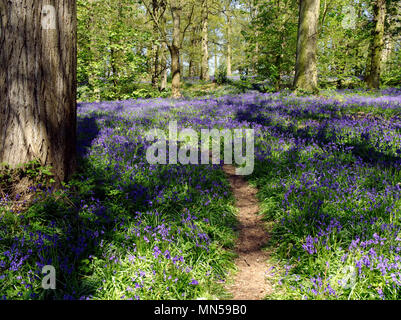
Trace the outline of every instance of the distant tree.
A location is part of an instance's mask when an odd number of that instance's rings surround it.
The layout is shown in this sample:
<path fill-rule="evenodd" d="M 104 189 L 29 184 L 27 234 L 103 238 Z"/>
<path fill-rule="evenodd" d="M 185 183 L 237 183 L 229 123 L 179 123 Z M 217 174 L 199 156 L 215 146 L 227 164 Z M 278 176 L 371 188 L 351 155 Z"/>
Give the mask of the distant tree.
<path fill-rule="evenodd" d="M 179 98 L 182 96 L 180 91 L 182 67 L 180 59 L 182 46 L 186 33 L 192 22 L 195 7 L 195 3 L 191 0 L 166 0 L 166 4 L 171 14 L 172 24 L 172 30 L 170 30 L 171 38 L 168 36 L 167 27 L 161 18 L 154 15 L 151 6 L 150 0 L 142 0 L 150 15 L 150 17 L 157 27 L 164 43 L 166 44 L 171 56 L 172 89 L 172 98 Z M 186 24 L 182 29 L 182 20 L 184 10 L 185 12 Z"/>
<path fill-rule="evenodd" d="M 152 60 L 153 67 L 151 79 L 152 87 L 161 89 L 161 86 L 159 85 L 161 73 L 164 71 L 160 63 L 161 53 L 162 48 L 159 43 L 158 35 L 159 35 L 157 24 L 153 21 L 153 34 L 154 38 L 152 46 L 152 54 L 153 62 Z M 152 0 L 152 6 L 153 16 L 160 20 L 163 16 L 166 9 L 166 4 L 164 0 Z"/>
<path fill-rule="evenodd" d="M 208 0 L 202 0 L 202 10 L 201 14 L 202 20 L 202 51 L 201 72 L 201 79 L 207 81 L 209 81 L 210 78 L 209 73 L 209 67 L 208 63 L 209 59 L 208 42 L 208 21 L 209 13 Z"/>
<path fill-rule="evenodd" d="M 292 80 L 295 61 L 295 55 L 297 38 L 298 18 L 297 14 L 299 9 L 297 5 L 291 0 L 273 0 L 258 6 L 257 14 L 250 22 L 250 27 L 249 31 L 245 32 L 245 37 L 250 44 L 246 49 L 249 53 L 255 56 L 254 67 L 259 75 L 270 80 L 277 90 L 281 88 L 283 79 Z"/>
<path fill-rule="evenodd" d="M 231 0 L 228 0 L 224 1 L 223 9 L 223 13 L 225 17 L 225 27 L 226 33 L 225 31 L 226 43 L 226 64 L 227 76 L 231 76 L 232 74 L 232 57 L 233 59 L 232 47 L 233 41 L 232 43 L 233 25 L 232 21 L 233 17 L 233 9 L 232 7 L 235 3 L 236 2 Z"/>
<path fill-rule="evenodd" d="M 78 52 L 78 80 L 79 86 L 78 99 L 86 101 L 127 99 L 131 97 L 131 93 L 137 88 L 137 82 L 151 77 L 155 74 L 153 65 L 155 54 L 153 50 L 158 42 L 153 30 L 154 26 L 150 22 L 143 7 L 133 0 L 77 0 L 78 28 L 77 32 Z M 163 71 L 157 65 L 158 72 Z"/>
<path fill-rule="evenodd" d="M 13 167 L 37 159 L 44 165 L 51 165 L 58 183 L 70 177 L 76 166 L 76 51 L 76 0 L 59 0 L 50 2 L 42 0 L 24 0 L 14 1 L 0 0 L 0 48 L 0 163 L 5 162 Z"/>

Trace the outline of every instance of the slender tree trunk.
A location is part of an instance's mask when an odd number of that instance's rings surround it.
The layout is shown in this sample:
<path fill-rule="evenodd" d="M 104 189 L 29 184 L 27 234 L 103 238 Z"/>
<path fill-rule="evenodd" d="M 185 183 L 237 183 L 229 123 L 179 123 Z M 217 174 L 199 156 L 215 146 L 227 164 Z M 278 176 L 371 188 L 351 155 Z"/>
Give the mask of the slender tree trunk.
<path fill-rule="evenodd" d="M 209 68 L 208 61 L 209 63 L 208 41 L 208 0 L 203 0 L 202 5 L 202 52 L 201 73 L 201 80 L 209 81 L 210 79 L 209 72 Z"/>
<path fill-rule="evenodd" d="M 180 86 L 180 58 L 179 51 L 176 47 L 172 46 L 168 49 L 170 50 L 171 60 L 172 83 L 172 97 L 175 98 L 179 98 L 181 97 Z"/>
<path fill-rule="evenodd" d="M 152 51 L 153 65 L 152 76 L 151 81 L 152 85 L 154 88 L 158 88 L 159 82 L 160 71 L 159 68 L 159 63 L 160 47 L 156 40 L 153 43 Z M 153 17 L 157 17 L 159 13 L 159 0 L 152 0 L 152 5 Z M 157 25 L 154 21 L 153 24 L 153 34 L 157 37 L 159 33 Z"/>
<path fill-rule="evenodd" d="M 118 83 L 118 74 L 116 66 L 116 64 L 115 49 L 112 47 L 110 51 L 110 63 L 112 76 L 113 86 L 116 87 L 117 87 Z"/>
<path fill-rule="evenodd" d="M 195 27 L 192 27 L 191 38 L 190 42 L 191 44 L 191 48 L 189 52 L 189 62 L 188 73 L 188 77 L 192 78 L 193 77 L 195 76 L 194 71 L 194 54 L 195 42 L 196 42 L 195 38 L 196 36 L 196 32 Z"/>
<path fill-rule="evenodd" d="M 228 14 L 227 17 L 227 76 L 232 76 L 232 45 L 231 41 L 232 33 L 232 27 L 231 18 Z"/>
<path fill-rule="evenodd" d="M 87 61 L 88 69 L 88 84 L 92 89 L 95 97 L 95 101 L 100 101 L 101 97 L 100 96 L 100 91 L 97 84 L 96 72 L 95 67 L 91 66 L 90 61 L 93 61 L 97 59 L 96 44 L 94 37 L 94 31 L 93 33 L 94 25 L 94 16 L 88 13 L 94 10 L 93 4 L 95 0 L 89 0 L 90 5 L 88 9 L 85 13 L 88 17 L 88 19 L 86 27 L 88 31 L 88 35 L 89 39 L 88 38 L 89 57 Z"/>
<path fill-rule="evenodd" d="M 257 75 L 258 73 L 258 65 L 259 49 L 259 40 L 256 40 L 255 49 L 255 54 L 252 60 L 253 64 L 252 63 L 253 75 Z M 258 32 L 256 32 L 256 35 L 258 35 Z"/>
<path fill-rule="evenodd" d="M 320 0 L 300 0 L 299 9 L 299 24 L 298 31 L 297 52 L 295 73 L 294 86 L 296 90 L 301 89 L 310 92 L 318 92 L 317 77 L 317 36 L 320 7 Z"/>
<path fill-rule="evenodd" d="M 386 14 L 386 0 L 376 0 L 374 4 L 375 24 L 375 28 L 373 32 L 371 47 L 371 54 L 370 70 L 369 74 L 367 78 L 367 84 L 370 88 L 379 89 L 380 87 L 380 80 L 382 68 L 382 62 L 384 43 L 385 22 Z"/>
<path fill-rule="evenodd" d="M 181 15 L 182 9 L 181 5 L 180 0 L 171 0 L 171 10 L 173 21 L 173 37 L 172 44 L 168 47 L 171 55 L 171 61 L 172 83 L 172 98 L 179 98 L 182 96 L 180 90 L 181 73 L 180 60 L 180 51 Z"/>
<path fill-rule="evenodd" d="M 193 70 L 194 68 L 193 57 L 190 57 L 188 71 L 188 77 L 190 78 L 194 77 L 194 70 Z"/>
<path fill-rule="evenodd" d="M 255 44 L 255 53 L 251 60 L 250 70 L 247 68 L 246 74 L 248 75 L 251 70 L 254 76 L 255 75 L 258 73 L 258 67 L 259 47 L 259 41 L 258 37 L 259 35 L 259 31 L 257 30 L 255 30 L 256 43 Z M 250 11 L 251 20 L 256 19 L 259 13 L 258 12 L 258 7 L 256 6 L 252 6 L 251 4 Z"/>
<path fill-rule="evenodd" d="M 0 0 L 1 20 L 0 35 L 0 162 L 7 162 L 11 167 L 37 159 L 44 165 L 51 165 L 58 183 L 67 179 L 74 171 L 76 164 L 75 156 L 76 151 L 76 0 L 52 1 L 53 6 L 46 5 L 49 1 L 37 0 L 22 0 L 14 1 Z"/>
<path fill-rule="evenodd" d="M 161 61 L 161 75 L 159 91 L 165 91 L 167 88 L 167 60 L 166 56 L 167 52 L 167 47 L 165 43 L 162 44 Z"/>
<path fill-rule="evenodd" d="M 214 60 L 214 73 L 215 79 L 216 79 L 218 71 L 218 55 L 217 44 L 215 44 Z"/>
<path fill-rule="evenodd" d="M 154 53 L 153 58 L 153 70 L 151 82 L 153 87 L 156 88 L 157 88 L 159 84 L 160 70 L 159 59 L 160 61 L 160 48 L 159 46 L 155 44 L 153 50 Z"/>

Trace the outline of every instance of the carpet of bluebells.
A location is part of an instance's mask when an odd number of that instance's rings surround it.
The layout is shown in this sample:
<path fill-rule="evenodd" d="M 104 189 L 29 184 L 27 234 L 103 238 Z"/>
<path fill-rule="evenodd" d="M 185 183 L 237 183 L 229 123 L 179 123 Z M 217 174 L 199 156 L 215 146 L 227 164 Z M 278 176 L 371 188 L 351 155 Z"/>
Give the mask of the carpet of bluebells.
<path fill-rule="evenodd" d="M 235 207 L 229 185 L 220 165 L 150 165 L 146 160 L 146 150 L 153 143 L 145 140 L 145 132 L 151 128 L 167 129 L 169 121 L 176 120 L 180 128 L 204 129 L 209 128 L 253 128 L 255 132 L 255 172 L 247 178 L 258 187 L 262 213 L 271 225 L 272 238 L 270 244 L 276 264 L 265 272 L 274 285 L 275 293 L 267 298 L 302 299 L 401 299 L 401 91 L 393 89 L 375 93 L 363 92 L 334 92 L 318 97 L 298 97 L 284 93 L 264 94 L 252 92 L 240 95 L 179 100 L 159 99 L 106 102 L 78 105 L 78 123 L 80 166 L 73 180 L 56 192 L 39 185 L 32 188 L 37 197 L 27 211 L 12 212 L 7 205 L 16 200 L 2 194 L 0 203 L 0 299 L 170 299 L 223 298 L 227 297 L 222 285 L 234 267 L 232 249 L 235 242 Z M 41 267 L 51 264 L 57 270 L 57 290 L 42 290 Z"/>

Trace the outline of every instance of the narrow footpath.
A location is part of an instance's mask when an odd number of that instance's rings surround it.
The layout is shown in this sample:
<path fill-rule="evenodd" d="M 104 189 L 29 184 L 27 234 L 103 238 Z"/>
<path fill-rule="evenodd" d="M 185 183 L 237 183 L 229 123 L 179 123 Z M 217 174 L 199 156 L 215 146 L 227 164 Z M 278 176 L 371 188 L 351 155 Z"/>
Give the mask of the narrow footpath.
<path fill-rule="evenodd" d="M 234 279 L 234 283 L 226 287 L 229 292 L 233 295 L 233 300 L 261 300 L 272 290 L 266 279 L 266 273 L 270 267 L 268 263 L 269 257 L 269 252 L 263 249 L 269 239 L 269 235 L 265 229 L 262 217 L 258 215 L 259 209 L 259 204 L 256 196 L 257 190 L 249 185 L 243 176 L 239 176 L 235 175 L 235 167 L 231 165 L 224 165 L 223 169 L 229 180 L 236 202 L 236 207 L 238 208 L 239 234 L 235 249 L 238 257 L 235 261 L 238 271 Z"/>

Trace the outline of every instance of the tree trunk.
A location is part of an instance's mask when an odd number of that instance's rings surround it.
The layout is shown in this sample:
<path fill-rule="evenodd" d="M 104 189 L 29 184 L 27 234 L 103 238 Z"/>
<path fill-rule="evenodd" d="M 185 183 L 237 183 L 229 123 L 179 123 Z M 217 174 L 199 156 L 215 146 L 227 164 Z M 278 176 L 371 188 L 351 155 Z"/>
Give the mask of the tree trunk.
<path fill-rule="evenodd" d="M 114 88 L 116 88 L 118 84 L 118 74 L 116 64 L 115 50 L 112 43 L 109 44 L 112 46 L 110 50 L 110 57 L 111 75 L 112 73 L 111 80 L 112 78 Z"/>
<path fill-rule="evenodd" d="M 300 89 L 309 92 L 318 92 L 317 79 L 317 36 L 320 6 L 320 0 L 300 0 L 299 9 L 299 24 L 298 31 L 297 52 L 295 73 L 294 86 L 296 90 Z"/>
<path fill-rule="evenodd" d="M 217 44 L 214 44 L 214 75 L 215 79 L 216 79 L 218 71 L 218 53 Z"/>
<path fill-rule="evenodd" d="M 193 78 L 195 75 L 195 66 L 194 61 L 192 56 L 189 62 L 188 75 L 189 78 Z"/>
<path fill-rule="evenodd" d="M 199 75 L 201 79 L 201 74 L 199 74 L 198 69 L 199 49 L 200 43 L 200 39 L 199 35 L 201 31 L 198 25 L 194 25 L 196 26 L 192 26 L 191 39 L 190 43 L 191 43 L 190 55 L 189 68 L 189 77 L 193 78 L 194 77 Z"/>
<path fill-rule="evenodd" d="M 44 165 L 51 165 L 58 183 L 70 177 L 76 166 L 76 38 L 76 0 L 51 1 L 54 6 L 46 5 L 50 1 L 36 0 L 22 0 L 14 1 L 0 0 L 1 17 L 0 40 L 0 162 L 7 162 L 11 167 L 37 159 Z"/>
<path fill-rule="evenodd" d="M 96 42 L 94 38 L 94 16 L 89 14 L 90 10 L 94 10 L 93 4 L 95 0 L 89 0 L 89 5 L 88 9 L 85 13 L 88 17 L 86 28 L 88 31 L 87 36 L 88 34 L 88 47 L 89 57 L 87 61 L 88 71 L 88 82 L 89 86 L 93 91 L 95 101 L 101 101 L 100 90 L 97 83 L 96 71 L 95 68 L 91 65 L 90 61 L 93 61 L 97 59 Z"/>
<path fill-rule="evenodd" d="M 181 71 L 180 62 L 180 39 L 181 29 L 180 31 L 181 23 L 181 17 L 182 9 L 181 5 L 180 0 L 171 0 L 171 10 L 173 21 L 173 35 L 172 44 L 168 47 L 171 55 L 171 61 L 172 83 L 172 98 L 178 98 L 182 97 L 180 90 L 180 75 Z"/>
<path fill-rule="evenodd" d="M 179 61 L 180 65 L 180 79 L 182 75 L 183 77 L 184 75 L 184 56 L 181 52 L 181 49 L 180 51 Z"/>
<path fill-rule="evenodd" d="M 367 84 L 369 88 L 376 89 L 380 89 L 380 80 L 381 74 L 384 43 L 385 20 L 386 14 L 386 0 L 376 0 L 374 4 L 375 24 L 375 28 L 373 32 L 371 47 L 371 57 L 370 70 L 369 74 L 367 78 Z"/>
<path fill-rule="evenodd" d="M 176 48 L 172 46 L 171 48 L 170 46 L 171 63 L 172 81 L 172 97 L 175 98 L 179 98 L 181 97 L 180 86 L 180 67 L 179 50 Z"/>
<path fill-rule="evenodd" d="M 231 18 L 228 14 L 227 19 L 227 62 L 227 76 L 232 76 L 232 42 L 231 44 L 232 28 Z"/>
<path fill-rule="evenodd" d="M 209 67 L 208 63 L 209 59 L 208 46 L 208 2 L 207 0 L 203 0 L 202 5 L 202 51 L 201 72 L 201 80 L 208 81 L 210 80 L 209 71 Z"/>
<path fill-rule="evenodd" d="M 388 63 L 390 60 L 392 51 L 393 51 L 394 42 L 392 40 L 390 36 L 387 36 L 384 41 L 384 47 L 382 57 L 382 72 L 387 72 L 388 70 Z"/>
<path fill-rule="evenodd" d="M 161 75 L 159 91 L 165 91 L 167 88 L 167 62 L 166 55 L 167 47 L 165 43 L 162 44 L 161 59 Z"/>
<path fill-rule="evenodd" d="M 153 88 L 158 88 L 159 82 L 160 71 L 159 68 L 159 59 L 160 49 L 159 45 L 156 40 L 154 40 L 152 50 L 153 65 L 152 76 L 151 81 Z M 159 1 L 157 0 L 152 0 L 152 6 L 153 16 L 156 17 L 158 16 L 159 8 Z M 158 28 L 156 22 L 153 22 L 153 35 L 157 37 L 159 33 Z"/>

